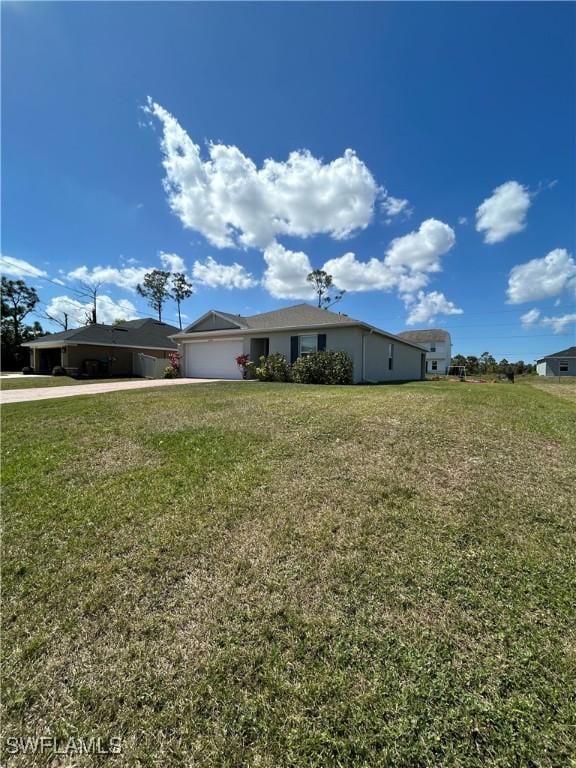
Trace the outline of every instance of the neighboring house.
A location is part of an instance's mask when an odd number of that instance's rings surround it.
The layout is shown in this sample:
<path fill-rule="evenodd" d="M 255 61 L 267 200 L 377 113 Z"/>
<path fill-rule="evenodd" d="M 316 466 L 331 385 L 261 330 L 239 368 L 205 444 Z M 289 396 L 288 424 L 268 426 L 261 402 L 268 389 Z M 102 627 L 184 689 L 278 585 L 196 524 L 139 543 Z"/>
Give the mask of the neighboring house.
<path fill-rule="evenodd" d="M 240 379 L 241 372 L 236 363 L 237 357 L 246 353 L 254 363 L 263 355 L 282 353 L 291 364 L 300 356 L 323 350 L 345 351 L 353 360 L 355 382 L 370 381 L 414 380 L 424 378 L 425 354 L 420 346 L 342 314 L 338 314 L 306 304 L 299 305 L 251 316 L 240 316 L 214 310 L 209 311 L 172 338 L 179 342 L 182 354 L 182 372 L 187 377 Z"/>
<path fill-rule="evenodd" d="M 103 376 L 107 375 L 118 376 L 143 375 L 142 355 L 166 361 L 168 354 L 178 350 L 177 344 L 169 337 L 178 332 L 178 328 L 149 318 L 124 322 L 114 325 L 93 324 L 41 337 L 23 344 L 31 349 L 31 366 L 36 373 L 50 373 L 55 366 L 62 366 L 71 375 Z"/>
<path fill-rule="evenodd" d="M 426 349 L 426 373 L 430 373 L 447 374 L 450 367 L 452 355 L 452 347 L 450 334 L 446 331 L 441 329 L 424 329 L 422 330 L 406 331 L 398 334 L 400 338 L 418 344 Z"/>
<path fill-rule="evenodd" d="M 536 361 L 538 365 L 536 369 L 538 374 L 544 376 L 576 376 L 576 345 L 544 357 Z"/>

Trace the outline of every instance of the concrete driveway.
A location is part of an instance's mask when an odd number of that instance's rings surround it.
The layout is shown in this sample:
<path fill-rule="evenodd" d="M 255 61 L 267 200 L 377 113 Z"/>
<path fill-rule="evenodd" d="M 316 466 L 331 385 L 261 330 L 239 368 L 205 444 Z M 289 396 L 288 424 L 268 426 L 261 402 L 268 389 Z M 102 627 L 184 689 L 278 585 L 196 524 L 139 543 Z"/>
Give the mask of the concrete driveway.
<path fill-rule="evenodd" d="M 0 392 L 0 404 L 4 404 L 70 397 L 86 395 L 104 394 L 110 392 L 183 385 L 208 383 L 220 381 L 217 379 L 178 378 L 180 379 L 167 379 L 132 381 L 107 383 L 105 382 L 89 384 L 48 387 L 36 387 L 4 391 Z"/>

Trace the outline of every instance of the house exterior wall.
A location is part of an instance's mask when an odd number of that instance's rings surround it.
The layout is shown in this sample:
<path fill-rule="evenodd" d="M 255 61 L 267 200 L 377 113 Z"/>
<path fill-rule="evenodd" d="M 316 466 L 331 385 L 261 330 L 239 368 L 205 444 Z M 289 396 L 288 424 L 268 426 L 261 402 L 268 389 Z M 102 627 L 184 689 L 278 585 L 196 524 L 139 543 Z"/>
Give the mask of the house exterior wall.
<path fill-rule="evenodd" d="M 444 340 L 433 342 L 417 342 L 427 350 L 426 355 L 426 373 L 437 373 L 442 375 L 448 372 L 451 363 L 452 351 L 451 340 Z M 437 371 L 432 370 L 432 361 L 437 360 Z M 435 351 L 431 351 L 430 346 L 435 346 Z"/>
<path fill-rule="evenodd" d="M 537 371 L 538 375 L 549 376 L 576 376 L 576 358 L 549 358 L 537 363 Z M 568 365 L 568 370 L 560 372 L 560 363 L 565 360 Z"/>
<path fill-rule="evenodd" d="M 421 379 L 421 351 L 409 345 L 393 339 L 355 327 L 347 327 L 341 328 L 327 327 L 323 329 L 302 329 L 288 331 L 260 332 L 245 336 L 243 353 L 249 355 L 251 338 L 268 337 L 270 341 L 269 354 L 282 353 L 290 363 L 291 355 L 291 336 L 314 335 L 321 333 L 326 335 L 326 350 L 343 351 L 350 355 L 353 361 L 354 382 L 368 381 L 381 382 L 385 381 L 416 380 Z M 393 369 L 388 368 L 388 343 L 394 344 Z M 363 355 L 365 369 L 363 373 Z"/>
<path fill-rule="evenodd" d="M 378 382 L 416 380 L 421 379 L 422 367 L 422 351 L 404 343 L 375 334 L 367 333 L 365 337 L 365 380 Z M 392 369 L 389 368 L 389 344 L 393 344 L 392 357 Z"/>
<path fill-rule="evenodd" d="M 253 334 L 254 337 L 268 337 L 270 341 L 269 354 L 280 353 L 284 355 L 289 363 L 291 358 L 291 336 L 314 335 L 321 333 L 326 334 L 326 350 L 341 351 L 348 353 L 353 360 L 354 368 L 354 381 L 360 381 L 362 377 L 362 359 L 361 334 L 359 329 L 351 327 L 339 328 L 328 327 L 324 329 L 302 329 L 287 331 Z M 250 353 L 250 337 L 246 337 L 244 351 L 245 355 Z"/>

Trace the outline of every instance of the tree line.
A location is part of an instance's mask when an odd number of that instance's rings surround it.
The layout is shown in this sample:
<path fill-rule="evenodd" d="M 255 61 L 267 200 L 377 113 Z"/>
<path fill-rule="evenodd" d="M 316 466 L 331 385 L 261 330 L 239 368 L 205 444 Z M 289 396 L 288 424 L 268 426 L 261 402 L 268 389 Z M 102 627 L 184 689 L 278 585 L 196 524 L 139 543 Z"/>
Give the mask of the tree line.
<path fill-rule="evenodd" d="M 504 374 L 512 373 L 516 375 L 528 374 L 536 371 L 536 366 L 530 363 L 526 363 L 522 360 L 514 362 L 509 361 L 505 358 L 498 361 L 488 352 L 484 352 L 479 357 L 470 355 L 466 356 L 459 354 L 452 357 L 451 364 L 452 367 L 459 366 L 465 368 L 468 375 Z"/>

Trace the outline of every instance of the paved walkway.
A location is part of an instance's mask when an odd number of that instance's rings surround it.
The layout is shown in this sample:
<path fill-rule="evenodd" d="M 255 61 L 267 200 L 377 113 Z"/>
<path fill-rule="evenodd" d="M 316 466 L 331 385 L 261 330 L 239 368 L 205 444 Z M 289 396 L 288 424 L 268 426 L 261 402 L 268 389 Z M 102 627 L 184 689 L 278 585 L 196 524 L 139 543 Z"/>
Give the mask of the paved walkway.
<path fill-rule="evenodd" d="M 89 384 L 47 387 L 35 387 L 20 389 L 8 390 L 0 392 L 0 404 L 4 404 L 70 397 L 84 395 L 104 394 L 108 392 L 183 385 L 208 383 L 220 381 L 216 379 L 178 378 L 180 379 L 165 379 L 132 381 L 107 383 L 105 382 Z"/>

